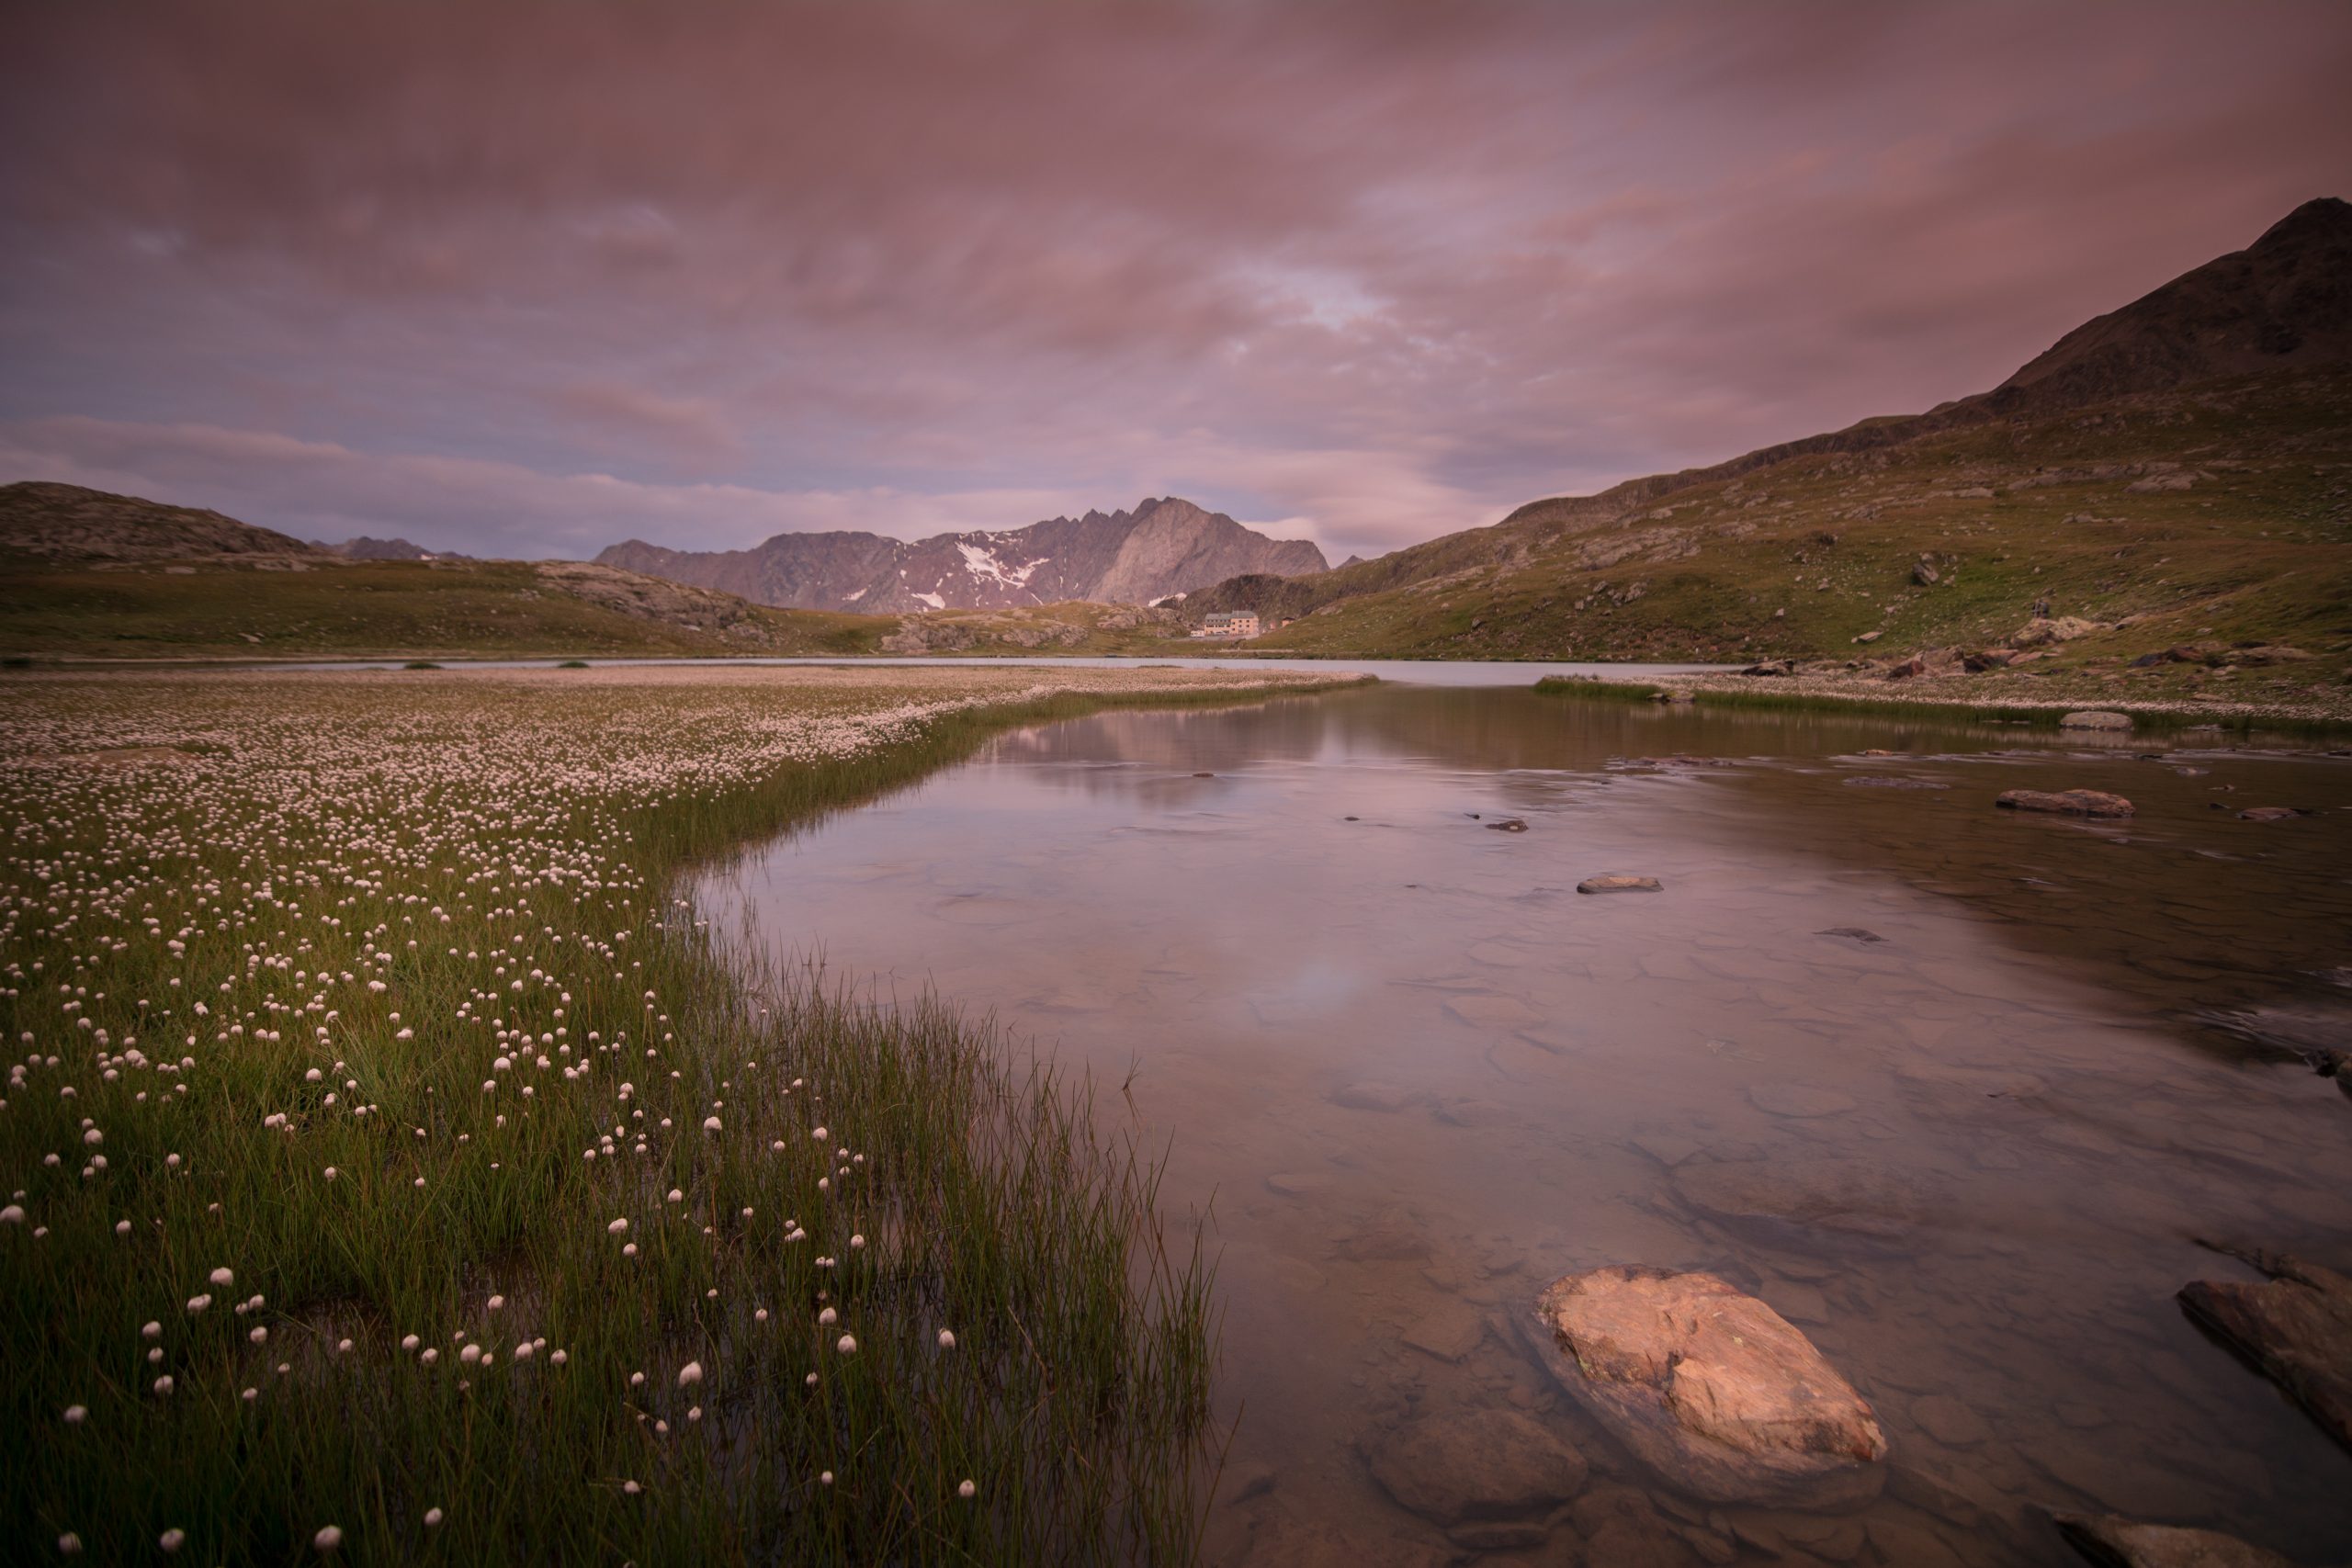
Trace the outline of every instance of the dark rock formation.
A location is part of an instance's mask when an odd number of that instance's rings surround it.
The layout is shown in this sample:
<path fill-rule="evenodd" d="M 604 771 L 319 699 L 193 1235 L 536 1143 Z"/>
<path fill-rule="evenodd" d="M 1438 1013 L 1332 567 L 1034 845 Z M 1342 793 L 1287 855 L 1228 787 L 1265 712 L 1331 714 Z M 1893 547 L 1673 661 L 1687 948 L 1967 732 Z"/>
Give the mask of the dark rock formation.
<path fill-rule="evenodd" d="M 2270 1277 L 2267 1282 L 2203 1280 L 2188 1284 L 2177 1293 L 2183 1308 L 2195 1319 L 2278 1383 L 2337 1441 L 2352 1449 L 2352 1279 L 2290 1256 L 2215 1247 L 2240 1258 Z"/>

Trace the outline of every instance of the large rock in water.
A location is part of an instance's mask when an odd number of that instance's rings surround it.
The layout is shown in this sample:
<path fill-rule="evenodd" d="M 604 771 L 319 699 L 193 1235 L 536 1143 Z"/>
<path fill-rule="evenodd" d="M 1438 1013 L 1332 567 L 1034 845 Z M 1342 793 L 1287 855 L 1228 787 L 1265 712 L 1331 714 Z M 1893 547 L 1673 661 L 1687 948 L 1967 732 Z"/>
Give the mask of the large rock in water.
<path fill-rule="evenodd" d="M 1764 1303 L 1710 1274 L 1615 1265 L 1556 1280 L 1540 1295 L 1528 1324 L 1530 1337 L 1562 1386 L 1670 1485 L 1714 1503 L 1834 1507 L 1867 1501 L 1881 1490 L 1887 1445 L 1871 1407 L 1804 1336 Z"/>
<path fill-rule="evenodd" d="M 2338 1442 L 2352 1448 L 2352 1279 L 2289 1256 L 2251 1252 L 2239 1255 L 2271 1278 L 2266 1282 L 2194 1280 L 2177 1293 L 2184 1309 L 2255 1363 L 2302 1405 Z"/>
<path fill-rule="evenodd" d="M 2219 1532 L 2134 1522 L 2119 1517 L 2057 1516 L 2054 1520 L 2062 1535 L 2086 1558 L 2107 1568 L 2298 1568 L 2290 1559 Z"/>
<path fill-rule="evenodd" d="M 1936 1195 L 1928 1183 L 1905 1170 L 1871 1160 L 1840 1156 L 1684 1163 L 1676 1168 L 1671 1180 L 1678 1197 L 1710 1218 L 1773 1246 L 1800 1246 L 1838 1240 L 1887 1244 L 1905 1236 L 1932 1208 Z"/>
<path fill-rule="evenodd" d="M 2005 792 L 1996 797 L 1996 806 L 2009 809 L 2102 818 L 2130 817 L 2136 808 L 2129 799 L 2110 793 L 2078 788 L 2056 793 L 2018 789 Z"/>

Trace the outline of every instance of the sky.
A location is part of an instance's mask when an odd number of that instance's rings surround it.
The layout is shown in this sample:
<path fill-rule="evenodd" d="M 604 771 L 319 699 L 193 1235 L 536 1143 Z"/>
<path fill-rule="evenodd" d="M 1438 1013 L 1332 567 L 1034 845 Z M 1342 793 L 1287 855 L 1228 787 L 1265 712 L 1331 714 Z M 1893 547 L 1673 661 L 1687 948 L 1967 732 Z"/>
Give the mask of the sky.
<path fill-rule="evenodd" d="M 1834 5 L 911 4 L 205 3 L 0 8 L 0 479 L 54 479 L 214 509 L 306 537 L 393 536 L 472 555 L 585 557 L 627 536 L 687 548 L 742 548 L 780 531 L 859 528 L 909 538 L 1182 496 L 1342 558 L 1497 521 L 1512 507 L 1986 389 L 2072 327 L 2256 236 L 2301 201 L 2352 189 L 2352 5 Z"/>

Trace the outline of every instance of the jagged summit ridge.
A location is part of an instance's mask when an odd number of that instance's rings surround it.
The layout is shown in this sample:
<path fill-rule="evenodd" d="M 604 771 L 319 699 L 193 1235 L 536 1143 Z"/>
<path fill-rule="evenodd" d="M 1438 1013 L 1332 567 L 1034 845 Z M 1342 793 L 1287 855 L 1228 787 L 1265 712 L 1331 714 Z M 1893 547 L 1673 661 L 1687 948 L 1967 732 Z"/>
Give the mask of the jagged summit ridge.
<path fill-rule="evenodd" d="M 1252 571 L 1301 576 L 1329 569 L 1321 551 L 1309 541 L 1272 539 L 1180 497 L 1146 498 L 1131 511 L 1052 518 L 1023 528 L 945 534 L 910 543 L 864 533 L 784 534 L 745 551 L 676 551 L 633 539 L 601 551 L 598 562 L 732 593 L 777 607 L 900 614 L 944 609 L 995 609 L 1075 600 L 1142 604 Z"/>

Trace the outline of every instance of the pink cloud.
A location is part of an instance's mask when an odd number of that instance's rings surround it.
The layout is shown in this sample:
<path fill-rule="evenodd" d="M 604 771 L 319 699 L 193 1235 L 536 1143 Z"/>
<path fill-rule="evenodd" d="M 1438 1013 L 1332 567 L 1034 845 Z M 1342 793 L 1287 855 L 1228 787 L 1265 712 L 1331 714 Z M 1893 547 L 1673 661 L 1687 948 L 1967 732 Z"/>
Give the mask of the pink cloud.
<path fill-rule="evenodd" d="M 392 475 L 519 549 L 594 549 L 605 525 L 681 545 L 742 543 L 741 519 L 879 517 L 902 535 L 985 498 L 1038 497 L 1039 515 L 1177 489 L 1237 515 L 1295 519 L 1335 552 L 1373 551 L 1487 520 L 1534 495 L 1582 489 L 1984 389 L 2073 325 L 2253 236 L 2352 169 L 2352 16 L 2338 5 L 1570 7 L 1529 4 L 1317 6 L 306 6 L 228 0 L 198 7 L 19 7 L 0 43 L 0 413 L 17 431 L 74 429 L 134 471 L 202 478 L 224 504 L 280 526 L 322 509 L 379 534 L 421 513 Z M 347 459 L 198 456 L 174 429 L 271 433 Z M 551 504 L 609 475 L 572 521 Z"/>

